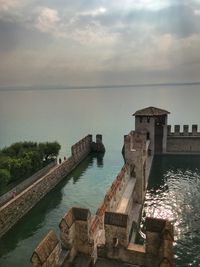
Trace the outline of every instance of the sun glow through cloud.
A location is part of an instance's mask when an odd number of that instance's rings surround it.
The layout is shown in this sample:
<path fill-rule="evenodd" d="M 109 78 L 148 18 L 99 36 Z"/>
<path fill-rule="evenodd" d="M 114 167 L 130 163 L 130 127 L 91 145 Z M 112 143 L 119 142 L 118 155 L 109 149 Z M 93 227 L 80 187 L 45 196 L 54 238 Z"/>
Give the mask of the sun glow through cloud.
<path fill-rule="evenodd" d="M 169 6 L 169 2 L 168 1 L 158 0 L 134 0 L 136 1 L 130 0 L 125 0 L 122 2 L 118 1 L 117 4 L 115 0 L 114 4 L 118 7 L 119 7 L 123 9 L 135 9 L 139 10 L 144 9 L 155 10 L 155 11 L 166 7 Z"/>
<path fill-rule="evenodd" d="M 86 84 L 90 85 L 97 84 L 124 84 L 156 82 L 163 82 L 199 80 L 200 58 L 199 48 L 200 44 L 200 1 L 190 0 L 186 1 L 174 0 L 153 0 L 95 1 L 91 2 L 82 0 L 75 2 L 56 1 L 45 0 L 42 4 L 31 0 L 0 0 L 0 81 L 0 85 L 41 84 L 48 83 L 78 85 Z M 45 78 L 38 78 L 42 72 Z"/>

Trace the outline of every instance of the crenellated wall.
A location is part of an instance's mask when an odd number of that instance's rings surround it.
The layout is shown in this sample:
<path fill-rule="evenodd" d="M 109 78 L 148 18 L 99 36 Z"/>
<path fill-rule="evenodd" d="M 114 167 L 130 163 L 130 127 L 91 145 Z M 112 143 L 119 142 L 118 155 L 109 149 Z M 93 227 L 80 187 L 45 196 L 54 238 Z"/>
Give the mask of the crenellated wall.
<path fill-rule="evenodd" d="M 173 252 L 172 248 L 173 244 L 173 226 L 166 220 L 159 219 L 153 218 L 146 218 L 146 245 L 140 245 L 128 242 L 127 237 L 127 231 L 128 217 L 123 214 L 113 214 L 109 213 L 111 214 L 106 214 L 105 219 L 106 242 L 105 246 L 98 247 L 98 253 L 99 257 L 117 260 L 119 260 L 128 264 L 131 264 L 139 266 L 154 267 L 170 267 L 174 266 Z M 116 233 L 115 236 L 112 233 Z M 117 240 L 115 237 L 118 236 Z"/>
<path fill-rule="evenodd" d="M 132 166 L 132 176 L 136 178 L 135 193 L 134 197 L 133 195 L 134 200 L 141 204 L 143 203 L 145 194 L 146 192 L 146 188 L 151 167 L 153 157 L 152 152 L 150 149 L 150 141 L 148 140 L 145 132 L 139 132 L 131 131 L 124 139 L 124 154 L 126 162 L 131 166 Z"/>
<path fill-rule="evenodd" d="M 48 173 L 37 180 L 20 193 L 14 198 L 10 200 L 2 206 L 0 208 L 0 237 L 4 234 L 34 206 L 38 202 L 66 176 L 91 152 L 92 136 L 88 135 L 72 146 L 71 150 L 72 154 L 69 158 L 65 160 L 60 164 L 58 164 L 51 169 Z"/>
<path fill-rule="evenodd" d="M 173 228 L 166 220 L 147 219 L 147 233 L 146 246 L 130 243 L 130 238 L 132 231 L 133 224 L 139 225 L 140 216 L 148 179 L 153 156 L 149 154 L 150 141 L 146 137 L 145 133 L 132 132 L 125 137 L 125 154 L 126 162 L 113 182 L 96 212 L 93 217 L 88 209 L 76 208 L 71 208 L 64 216 L 59 224 L 62 247 L 69 251 L 66 262 L 71 264 L 77 256 L 83 254 L 95 263 L 99 257 L 119 260 L 128 264 L 139 264 L 148 267 L 166 266 L 161 263 L 167 259 L 168 263 L 173 264 L 172 250 L 173 236 Z M 73 146 L 73 154 L 75 158 L 78 151 L 77 147 Z"/>
<path fill-rule="evenodd" d="M 91 152 L 92 136 L 93 135 L 89 135 L 85 137 L 76 143 L 71 147 L 71 156 L 73 157 L 74 161 L 78 162 L 80 159 L 84 158 L 87 154 Z"/>
<path fill-rule="evenodd" d="M 61 248 L 59 240 L 56 235 L 54 231 L 51 230 L 47 235 L 37 247 L 34 251 L 31 258 L 31 262 L 33 267 L 43 267 L 60 266 L 57 264 L 59 264 L 61 252 Z"/>
<path fill-rule="evenodd" d="M 189 131 L 189 125 L 184 125 L 183 124 L 182 129 L 181 131 L 181 126 L 179 125 L 174 125 L 174 131 L 172 131 L 172 126 L 170 125 L 167 126 L 168 134 L 168 136 L 200 136 L 200 132 L 198 132 L 198 126 L 197 124 L 193 124 L 191 127 L 191 131 Z"/>
<path fill-rule="evenodd" d="M 183 129 L 181 131 L 181 127 L 180 125 L 176 125 L 174 126 L 174 130 L 172 133 L 171 126 L 172 125 L 168 125 L 167 145 L 167 149 L 166 153 L 183 154 L 199 154 L 200 152 L 200 132 L 198 132 L 198 125 L 192 125 L 192 129 L 193 130 L 189 131 L 189 125 L 183 125 Z"/>
<path fill-rule="evenodd" d="M 87 255 L 91 255 L 91 252 L 88 235 L 91 222 L 91 214 L 89 210 L 90 209 L 77 208 L 73 207 L 65 214 L 61 221 L 59 225 L 60 231 L 60 236 L 62 244 L 62 246 L 69 250 L 69 261 L 73 261 L 73 260 L 77 253 L 83 253 Z"/>

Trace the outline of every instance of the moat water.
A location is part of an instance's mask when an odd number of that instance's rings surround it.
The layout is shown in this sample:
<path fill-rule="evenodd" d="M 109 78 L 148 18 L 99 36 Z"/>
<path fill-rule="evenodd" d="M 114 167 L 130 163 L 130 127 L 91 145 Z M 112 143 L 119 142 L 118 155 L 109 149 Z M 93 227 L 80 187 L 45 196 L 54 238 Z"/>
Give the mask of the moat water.
<path fill-rule="evenodd" d="M 123 135 L 134 129 L 134 120 L 131 115 L 136 110 L 150 105 L 164 108 L 170 111 L 169 124 L 190 124 L 195 123 L 200 125 L 200 107 L 199 103 L 200 93 L 198 86 L 184 87 L 143 88 L 76 90 L 53 90 L 0 92 L 0 148 L 17 141 L 26 140 L 41 141 L 52 141 L 57 140 L 62 146 L 61 156 L 70 156 L 70 146 L 81 138 L 89 133 L 93 134 L 102 133 L 107 151 L 103 159 L 89 157 L 68 177 L 62 182 L 39 203 L 17 224 L 0 240 L 0 267 L 6 267 L 19 266 L 24 267 L 30 265 L 29 260 L 34 249 L 51 228 L 58 232 L 58 224 L 69 207 L 74 206 L 89 207 L 93 213 L 100 203 L 113 180 L 121 168 L 123 163 L 120 150 L 123 142 Z M 145 214 L 170 219 L 176 226 L 174 250 L 176 259 L 176 266 L 180 267 L 189 266 L 200 266 L 200 236 L 200 213 L 199 209 L 200 197 L 200 157 L 177 157 L 163 157 L 155 159 L 150 179 L 145 205 Z"/>
<path fill-rule="evenodd" d="M 104 196 L 105 192 L 109 187 L 122 165 L 123 161 L 121 154 L 108 151 L 103 158 L 91 156 L 85 159 L 75 171 L 74 171 L 40 202 L 18 223 L 0 240 L 0 266 L 4 267 L 19 266 L 23 267 L 30 266 L 30 261 L 31 254 L 38 243 L 46 234 L 50 229 L 54 229 L 59 236 L 58 224 L 66 211 L 72 206 L 88 207 L 94 213 Z M 161 156 L 163 157 L 155 157 L 150 177 L 148 189 L 144 206 L 142 225 L 146 216 L 150 216 L 169 219 L 175 225 L 175 238 L 174 249 L 176 264 L 177 267 L 191 266 L 200 266 L 200 257 L 199 253 L 200 249 L 200 214 L 199 210 L 200 196 L 200 156 Z"/>
<path fill-rule="evenodd" d="M 175 228 L 175 235 L 174 250 L 176 265 L 178 267 L 189 266 L 200 267 L 200 212 L 199 208 L 200 198 L 200 156 L 174 156 L 159 156 L 155 157 L 149 181 L 149 183 L 144 206 L 142 224 L 143 225 L 146 216 L 157 217 L 167 219 L 171 221 Z"/>
<path fill-rule="evenodd" d="M 18 223 L 0 240 L 0 267 L 6 267 L 19 266 L 24 267 L 30 265 L 30 258 L 33 251 L 36 246 L 51 228 L 55 230 L 59 236 L 59 223 L 62 217 L 71 206 L 84 207 L 89 208 L 93 214 L 103 199 L 105 193 L 114 178 L 117 174 L 123 163 L 123 160 L 120 154 L 113 153 L 108 151 L 103 158 L 88 156 L 79 166 L 79 167 L 75 170 L 41 201 Z"/>

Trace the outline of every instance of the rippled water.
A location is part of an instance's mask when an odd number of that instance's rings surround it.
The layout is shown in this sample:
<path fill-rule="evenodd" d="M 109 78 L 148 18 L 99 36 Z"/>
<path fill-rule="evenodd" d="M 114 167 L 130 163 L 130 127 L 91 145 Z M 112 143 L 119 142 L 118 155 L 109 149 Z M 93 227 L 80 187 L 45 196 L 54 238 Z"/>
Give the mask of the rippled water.
<path fill-rule="evenodd" d="M 143 214 L 142 227 L 146 215 L 147 216 L 169 219 L 175 225 L 175 238 L 174 249 L 176 264 L 177 267 L 192 266 L 200 266 L 200 211 L 199 207 L 200 203 L 200 157 L 196 156 L 164 156 L 155 158 L 149 182 L 148 191 L 147 191 Z"/>

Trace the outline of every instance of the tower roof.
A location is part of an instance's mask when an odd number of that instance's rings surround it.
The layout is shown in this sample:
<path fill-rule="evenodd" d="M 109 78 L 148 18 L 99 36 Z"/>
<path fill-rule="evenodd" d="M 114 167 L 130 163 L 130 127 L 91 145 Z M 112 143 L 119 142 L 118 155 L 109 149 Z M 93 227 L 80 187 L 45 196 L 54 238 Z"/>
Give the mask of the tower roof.
<path fill-rule="evenodd" d="M 160 116 L 169 114 L 171 113 L 165 110 L 154 107 L 148 107 L 137 111 L 132 115 L 135 116 Z"/>

